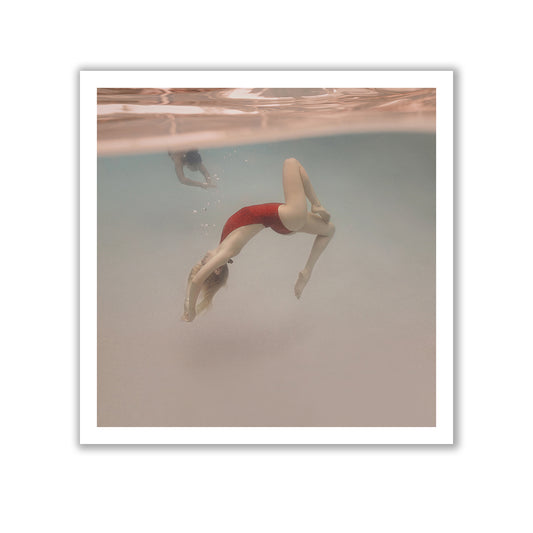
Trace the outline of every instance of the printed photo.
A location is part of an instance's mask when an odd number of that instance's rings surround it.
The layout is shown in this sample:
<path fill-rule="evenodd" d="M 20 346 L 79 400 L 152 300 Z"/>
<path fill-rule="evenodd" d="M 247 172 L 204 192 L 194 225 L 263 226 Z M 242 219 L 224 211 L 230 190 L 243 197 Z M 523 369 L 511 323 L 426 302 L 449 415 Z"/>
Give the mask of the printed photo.
<path fill-rule="evenodd" d="M 237 72 L 81 72 L 81 395 L 80 436 L 81 443 L 222 444 L 340 444 L 453 443 L 453 205 L 453 109 L 451 72 Z"/>

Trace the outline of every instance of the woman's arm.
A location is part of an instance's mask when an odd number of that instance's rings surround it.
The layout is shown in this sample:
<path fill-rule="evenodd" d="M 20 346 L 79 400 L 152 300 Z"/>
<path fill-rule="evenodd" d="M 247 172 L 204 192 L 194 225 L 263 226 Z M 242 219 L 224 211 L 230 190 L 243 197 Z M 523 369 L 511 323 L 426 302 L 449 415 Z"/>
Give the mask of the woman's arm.
<path fill-rule="evenodd" d="M 209 252 L 202 261 L 202 265 L 198 271 L 189 279 L 184 307 L 184 312 L 182 319 L 190 323 L 196 317 L 196 303 L 202 286 L 205 280 L 218 268 L 222 266 L 226 263 L 233 257 L 239 254 L 246 243 L 265 227 L 261 224 L 252 224 L 235 229 L 217 248 L 214 252 Z"/>
<path fill-rule="evenodd" d="M 196 304 L 202 286 L 206 279 L 218 268 L 226 264 L 231 257 L 227 252 L 221 250 L 219 251 L 215 251 L 207 260 L 196 274 L 190 278 L 187 288 L 186 297 L 184 304 L 184 313 L 182 317 L 182 320 L 189 322 L 193 321 L 196 315 Z"/>

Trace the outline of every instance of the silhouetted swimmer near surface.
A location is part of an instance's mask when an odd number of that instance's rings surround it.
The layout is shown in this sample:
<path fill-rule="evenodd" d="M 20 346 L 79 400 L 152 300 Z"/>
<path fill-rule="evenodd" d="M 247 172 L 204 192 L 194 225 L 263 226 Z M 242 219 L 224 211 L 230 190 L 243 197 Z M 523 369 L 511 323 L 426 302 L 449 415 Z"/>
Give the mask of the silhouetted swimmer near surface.
<path fill-rule="evenodd" d="M 330 214 L 321 205 L 304 168 L 295 158 L 285 159 L 283 167 L 283 184 L 285 203 L 270 203 L 244 207 L 229 218 L 224 226 L 219 244 L 215 250 L 208 251 L 202 260 L 193 267 L 189 276 L 182 320 L 189 322 L 193 321 L 196 315 L 209 307 L 217 291 L 226 284 L 229 272 L 228 263 L 232 263 L 232 257 L 236 256 L 249 241 L 262 230 L 268 227 L 281 234 L 300 232 L 316 235 L 307 263 L 298 275 L 294 290 L 296 297 L 300 297 L 311 276 L 312 271 L 318 259 L 327 246 L 335 231 L 335 227 L 330 221 Z M 311 204 L 311 213 L 307 209 L 307 199 Z M 197 300 L 201 294 L 203 299 L 197 304 Z"/>
<path fill-rule="evenodd" d="M 169 155 L 174 163 L 177 176 L 180 182 L 186 185 L 200 187 L 204 189 L 212 188 L 216 188 L 216 184 L 213 182 L 208 170 L 203 163 L 201 156 L 198 151 L 194 150 L 185 152 L 181 151 L 168 152 Z M 185 168 L 189 169 L 190 171 L 203 173 L 204 178 L 204 182 L 192 180 L 185 176 L 184 169 Z"/>

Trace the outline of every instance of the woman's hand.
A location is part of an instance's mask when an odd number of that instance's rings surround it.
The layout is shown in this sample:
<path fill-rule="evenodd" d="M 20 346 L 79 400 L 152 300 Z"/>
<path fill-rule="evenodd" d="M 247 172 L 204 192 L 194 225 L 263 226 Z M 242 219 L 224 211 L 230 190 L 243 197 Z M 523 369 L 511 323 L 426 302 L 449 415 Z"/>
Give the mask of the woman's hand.
<path fill-rule="evenodd" d="M 188 322 L 192 322 L 196 316 L 196 312 L 191 307 L 190 309 L 189 301 L 188 297 L 185 301 L 184 308 L 184 313 L 181 318 L 184 321 Z"/>
<path fill-rule="evenodd" d="M 331 217 L 330 213 L 326 210 L 320 205 L 313 205 L 311 209 L 312 213 L 316 214 L 321 217 L 324 221 L 324 222 L 328 223 Z"/>
<path fill-rule="evenodd" d="M 180 319 L 186 322 L 191 322 L 194 320 L 195 316 L 195 314 L 191 312 L 185 312 Z"/>

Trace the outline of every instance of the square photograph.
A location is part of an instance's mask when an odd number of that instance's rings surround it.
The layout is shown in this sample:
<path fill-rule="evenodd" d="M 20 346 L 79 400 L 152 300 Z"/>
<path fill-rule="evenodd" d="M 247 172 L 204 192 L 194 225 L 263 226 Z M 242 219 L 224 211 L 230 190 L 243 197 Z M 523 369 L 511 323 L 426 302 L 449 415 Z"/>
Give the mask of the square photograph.
<path fill-rule="evenodd" d="M 81 72 L 81 414 L 81 443 L 244 444 L 450 443 L 453 439 L 452 329 L 453 269 L 452 76 L 450 72 L 384 73 L 336 73 L 210 72 Z"/>

